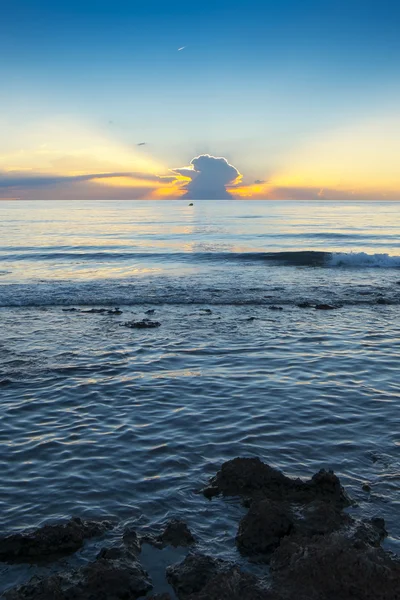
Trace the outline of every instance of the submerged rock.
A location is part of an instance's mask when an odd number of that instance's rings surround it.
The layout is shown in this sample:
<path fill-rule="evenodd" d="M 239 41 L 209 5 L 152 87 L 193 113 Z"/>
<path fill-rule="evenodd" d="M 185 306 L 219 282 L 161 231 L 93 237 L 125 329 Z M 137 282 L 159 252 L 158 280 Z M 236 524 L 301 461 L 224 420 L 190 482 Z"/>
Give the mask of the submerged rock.
<path fill-rule="evenodd" d="M 134 320 L 127 322 L 123 323 L 122 325 L 129 328 L 134 328 L 138 329 L 145 328 L 156 328 L 162 325 L 161 324 L 161 323 L 157 321 L 152 321 L 146 318 L 142 320 Z"/>
<path fill-rule="evenodd" d="M 333 310 L 341 307 L 337 306 L 328 304 L 321 303 L 323 304 L 318 304 L 313 307 L 317 310 Z"/>
<path fill-rule="evenodd" d="M 65 573 L 54 575 L 43 579 L 33 578 L 28 584 L 17 587 L 5 593 L 5 600 L 117 600 L 136 599 L 146 594 L 152 587 L 147 574 L 132 554 L 119 549 L 114 553 L 110 553 L 108 548 L 106 552 L 102 551 L 97 559 L 77 570 L 72 570 Z"/>
<path fill-rule="evenodd" d="M 186 524 L 182 520 L 174 519 L 167 523 L 165 529 L 158 535 L 147 535 L 142 537 L 142 541 L 150 544 L 158 548 L 162 548 L 168 545 L 175 547 L 186 547 L 195 543 L 195 539 Z"/>
<path fill-rule="evenodd" d="M 339 599 L 344 600 L 398 600 L 400 596 L 400 562 L 380 548 L 374 548 L 361 542 L 357 543 L 339 534 L 311 538 L 284 538 L 272 558 L 270 567 L 275 588 L 284 599 L 311 600 Z"/>
<path fill-rule="evenodd" d="M 37 562 L 45 560 L 49 561 L 63 555 L 74 553 L 82 547 L 85 540 L 102 534 L 113 527 L 109 521 L 84 521 L 79 518 L 72 518 L 66 523 L 46 525 L 36 530 L 19 533 L 0 538 L 0 560 L 4 562 Z"/>
<path fill-rule="evenodd" d="M 303 503 L 311 502 L 318 499 L 333 502 L 340 506 L 348 506 L 350 502 L 337 476 L 331 471 L 322 470 L 317 473 L 308 481 L 289 478 L 279 471 L 262 462 L 257 458 L 236 458 L 225 463 L 203 490 L 204 496 L 211 498 L 219 494 L 227 496 L 241 496 L 245 498 L 268 498 L 272 500 Z"/>

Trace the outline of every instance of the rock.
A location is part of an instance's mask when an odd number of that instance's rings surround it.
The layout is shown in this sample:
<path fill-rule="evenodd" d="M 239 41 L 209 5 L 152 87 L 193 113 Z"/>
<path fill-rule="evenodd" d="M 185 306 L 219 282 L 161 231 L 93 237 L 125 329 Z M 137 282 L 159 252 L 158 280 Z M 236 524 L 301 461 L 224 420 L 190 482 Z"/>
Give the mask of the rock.
<path fill-rule="evenodd" d="M 318 310 L 333 310 L 339 308 L 339 306 L 332 305 L 328 304 L 316 304 L 314 308 Z"/>
<path fill-rule="evenodd" d="M 211 498 L 219 494 L 230 496 L 240 496 L 244 498 L 267 498 L 271 500 L 304 503 L 308 503 L 318 499 L 333 502 L 340 506 L 348 506 L 350 502 L 338 478 L 333 472 L 322 470 L 315 474 L 312 479 L 304 482 L 300 479 L 291 479 L 278 470 L 273 468 L 256 458 L 236 458 L 225 463 L 203 490 L 204 496 Z"/>
<path fill-rule="evenodd" d="M 381 539 L 371 525 L 358 522 L 348 515 L 344 513 L 334 503 L 317 500 L 303 506 L 295 505 L 290 505 L 284 502 L 276 502 L 266 499 L 259 501 L 255 500 L 251 503 L 249 513 L 241 520 L 236 538 L 237 546 L 242 554 L 254 557 L 264 562 L 268 562 L 273 551 L 277 548 L 284 537 L 296 534 L 305 537 L 312 537 L 316 535 L 326 535 L 345 528 L 349 531 L 356 532 L 364 540 L 374 544 Z"/>
<path fill-rule="evenodd" d="M 134 320 L 127 322 L 123 323 L 122 325 L 129 328 L 134 328 L 138 329 L 147 328 L 156 328 L 162 325 L 161 324 L 161 323 L 157 321 L 152 321 L 146 318 L 142 320 Z"/>
<path fill-rule="evenodd" d="M 193 203 L 191 203 L 187 206 L 193 206 Z"/>
<path fill-rule="evenodd" d="M 154 314 L 155 313 L 155 309 L 147 309 L 149 310 L 145 311 L 145 314 L 150 315 Z"/>
<path fill-rule="evenodd" d="M 284 599 L 309 600 L 395 600 L 400 598 L 400 562 L 381 549 L 360 543 L 356 544 L 351 540 L 340 534 L 311 538 L 284 538 L 271 559 L 271 572 L 273 579 L 273 587 L 278 590 Z"/>
<path fill-rule="evenodd" d="M 267 499 L 252 503 L 248 514 L 241 520 L 236 538 L 236 542 L 239 549 L 243 554 L 252 555 L 267 555 L 272 553 L 279 545 L 280 541 L 284 536 L 289 535 L 293 528 L 293 519 L 288 507 L 276 502 Z"/>
<path fill-rule="evenodd" d="M 113 308 L 115 309 L 108 310 L 107 313 L 109 315 L 119 315 L 123 314 L 123 310 L 122 312 L 119 308 Z"/>
<path fill-rule="evenodd" d="M 168 545 L 175 547 L 186 547 L 195 543 L 195 539 L 187 526 L 184 522 L 177 519 L 175 519 L 168 522 L 162 533 L 157 536 L 151 535 L 143 536 L 142 541 L 150 544 L 158 548 L 162 548 Z"/>
<path fill-rule="evenodd" d="M 312 537 L 316 535 L 326 535 L 347 527 L 354 525 L 355 521 L 351 516 L 341 511 L 341 507 L 337 507 L 334 503 L 317 500 L 298 508 L 293 511 L 293 532 L 305 536 Z"/>
<path fill-rule="evenodd" d="M 219 573 L 209 581 L 206 584 L 200 591 L 187 597 L 187 600 L 277 600 L 278 598 L 275 594 L 261 587 L 260 581 L 253 575 L 241 571 L 236 565 L 225 572 Z"/>
<path fill-rule="evenodd" d="M 99 309 L 93 308 L 91 309 L 87 310 L 83 310 L 79 311 L 82 313 L 91 314 L 103 314 L 108 312 L 108 309 L 103 308 Z"/>
<path fill-rule="evenodd" d="M 255 318 L 257 317 L 251 316 L 246 319 L 244 320 L 250 322 L 251 322 L 257 319 Z"/>
<path fill-rule="evenodd" d="M 119 549 L 114 554 L 108 549 L 100 553 L 99 558 L 77 570 L 72 570 L 68 572 L 50 576 L 44 579 L 33 578 L 28 584 L 17 587 L 5 593 L 6 600 L 117 600 L 136 599 L 146 594 L 152 587 L 147 574 L 136 560 L 134 556 Z"/>
<path fill-rule="evenodd" d="M 271 310 L 278 311 L 282 311 L 283 309 L 282 307 L 274 305 L 272 305 L 268 307 L 270 311 Z"/>
<path fill-rule="evenodd" d="M 356 543 L 361 542 L 375 547 L 379 547 L 384 538 L 387 536 L 387 533 L 384 519 L 376 517 L 368 520 L 353 521 L 351 529 L 347 532 L 347 537 Z"/>
<path fill-rule="evenodd" d="M 126 527 L 124 531 L 123 536 L 123 542 L 128 550 L 136 555 L 138 555 L 141 551 L 142 538 L 137 534 L 137 532 L 130 527 Z"/>
<path fill-rule="evenodd" d="M 362 485 L 363 492 L 364 491 L 368 493 L 371 492 L 371 486 L 368 484 L 366 483 Z"/>
<path fill-rule="evenodd" d="M 185 600 L 193 594 L 200 592 L 209 581 L 230 565 L 224 561 L 220 560 L 201 554 L 188 554 L 182 562 L 167 568 L 166 573 L 168 582 L 172 587 L 180 600 Z"/>
<path fill-rule="evenodd" d="M 212 315 L 212 310 L 207 308 L 208 309 L 202 309 L 200 310 L 201 314 Z"/>
<path fill-rule="evenodd" d="M 65 523 L 44 526 L 39 529 L 10 535 L 6 537 L 0 538 L 0 560 L 6 562 L 37 562 L 45 560 L 49 561 L 63 555 L 74 553 L 82 547 L 85 540 L 102 534 L 107 530 L 112 528 L 111 522 L 107 521 L 98 522 L 92 521 L 84 521 L 78 518 L 73 518 Z"/>

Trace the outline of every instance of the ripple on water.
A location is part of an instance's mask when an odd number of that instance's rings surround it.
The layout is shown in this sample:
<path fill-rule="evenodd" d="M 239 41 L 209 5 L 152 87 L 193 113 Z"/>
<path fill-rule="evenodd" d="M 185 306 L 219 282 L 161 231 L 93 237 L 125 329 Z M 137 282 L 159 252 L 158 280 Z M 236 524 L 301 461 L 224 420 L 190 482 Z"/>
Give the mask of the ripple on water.
<path fill-rule="evenodd" d="M 310 313 L 300 319 L 295 308 L 271 321 L 262 306 L 250 310 L 258 319 L 249 328 L 247 307 L 222 307 L 218 311 L 221 321 L 193 318 L 191 307 L 159 307 L 160 330 L 149 333 L 125 331 L 94 316 L 83 321 L 55 309 L 35 313 L 35 328 L 25 328 L 27 310 L 21 309 L 17 318 L 4 310 L 2 351 L 8 359 L 0 365 L 0 380 L 11 382 L 1 387 L 0 467 L 4 476 L 0 504 L 0 524 L 3 531 L 42 524 L 46 520 L 70 515 L 115 517 L 119 522 L 148 525 L 178 514 L 187 521 L 199 539 L 200 547 L 217 555 L 237 559 L 234 540 L 237 521 L 243 510 L 234 499 L 208 501 L 195 492 L 223 461 L 239 455 L 256 456 L 292 475 L 308 476 L 323 466 L 335 468 L 366 515 L 381 514 L 388 520 L 389 546 L 399 550 L 400 529 L 396 515 L 400 480 L 398 452 L 400 416 L 398 410 L 400 387 L 397 380 L 399 331 L 393 307 L 392 319 L 368 309 L 353 309 L 328 318 Z M 9 584 L 17 572 L 10 567 L 0 572 Z M 360 489 L 367 480 L 372 487 L 369 495 Z M 29 572 L 18 567 L 21 578 Z"/>

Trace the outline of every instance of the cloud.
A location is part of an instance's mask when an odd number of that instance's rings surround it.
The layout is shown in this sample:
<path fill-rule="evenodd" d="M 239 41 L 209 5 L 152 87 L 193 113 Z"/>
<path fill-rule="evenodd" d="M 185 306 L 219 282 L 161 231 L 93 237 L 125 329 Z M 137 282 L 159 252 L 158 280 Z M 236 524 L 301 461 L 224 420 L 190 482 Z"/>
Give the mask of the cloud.
<path fill-rule="evenodd" d="M 230 199 L 234 197 L 226 188 L 235 184 L 241 180 L 241 173 L 223 157 L 216 157 L 206 154 L 191 159 L 190 166 L 186 167 L 172 169 L 172 172 L 190 180 L 184 182 L 181 189 L 185 192 L 182 198 L 189 199 Z"/>
<path fill-rule="evenodd" d="M 0 172 L 0 188 L 35 188 L 47 186 L 86 182 L 95 180 L 110 179 L 127 178 L 135 180 L 164 183 L 176 181 L 176 178 L 172 176 L 160 176 L 146 173 L 130 172 L 95 173 L 80 175 L 55 175 L 36 173 L 29 173 L 22 171 L 13 172 Z"/>
<path fill-rule="evenodd" d="M 254 181 L 254 184 L 257 185 L 261 185 L 267 183 L 265 182 L 267 181 L 258 179 Z"/>

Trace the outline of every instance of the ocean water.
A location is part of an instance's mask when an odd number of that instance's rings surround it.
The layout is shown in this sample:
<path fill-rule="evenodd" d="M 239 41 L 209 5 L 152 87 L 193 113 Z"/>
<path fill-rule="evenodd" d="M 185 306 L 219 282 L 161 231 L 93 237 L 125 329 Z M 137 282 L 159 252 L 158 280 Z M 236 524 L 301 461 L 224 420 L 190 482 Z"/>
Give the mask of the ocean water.
<path fill-rule="evenodd" d="M 174 515 L 185 519 L 198 539 L 199 549 L 240 562 L 233 540 L 243 510 L 235 499 L 207 501 L 198 491 L 223 461 L 238 456 L 256 456 L 292 475 L 308 477 L 321 467 L 335 469 L 356 503 L 353 513 L 386 518 L 389 535 L 385 546 L 400 554 L 400 376 L 400 203 L 199 201 L 191 207 L 186 202 L 0 202 L 0 529 L 3 534 L 72 516 L 113 518 L 117 528 L 104 539 L 90 543 L 76 556 L 52 565 L 51 570 L 86 561 L 103 545 L 114 542 L 128 522 L 139 529 L 156 526 Z M 45 567 L 0 565 L 0 590 L 46 571 Z M 161 575 L 169 556 L 156 550 L 144 559 L 159 592 L 166 588 Z M 144 318 L 150 309 L 160 328 L 137 330 L 122 326 L 127 321 Z M 93 308 L 120 308 L 122 315 L 84 312 Z M 315 310 L 315 304 L 334 304 L 335 310 Z M 362 490 L 363 483 L 369 483 L 371 492 Z"/>

